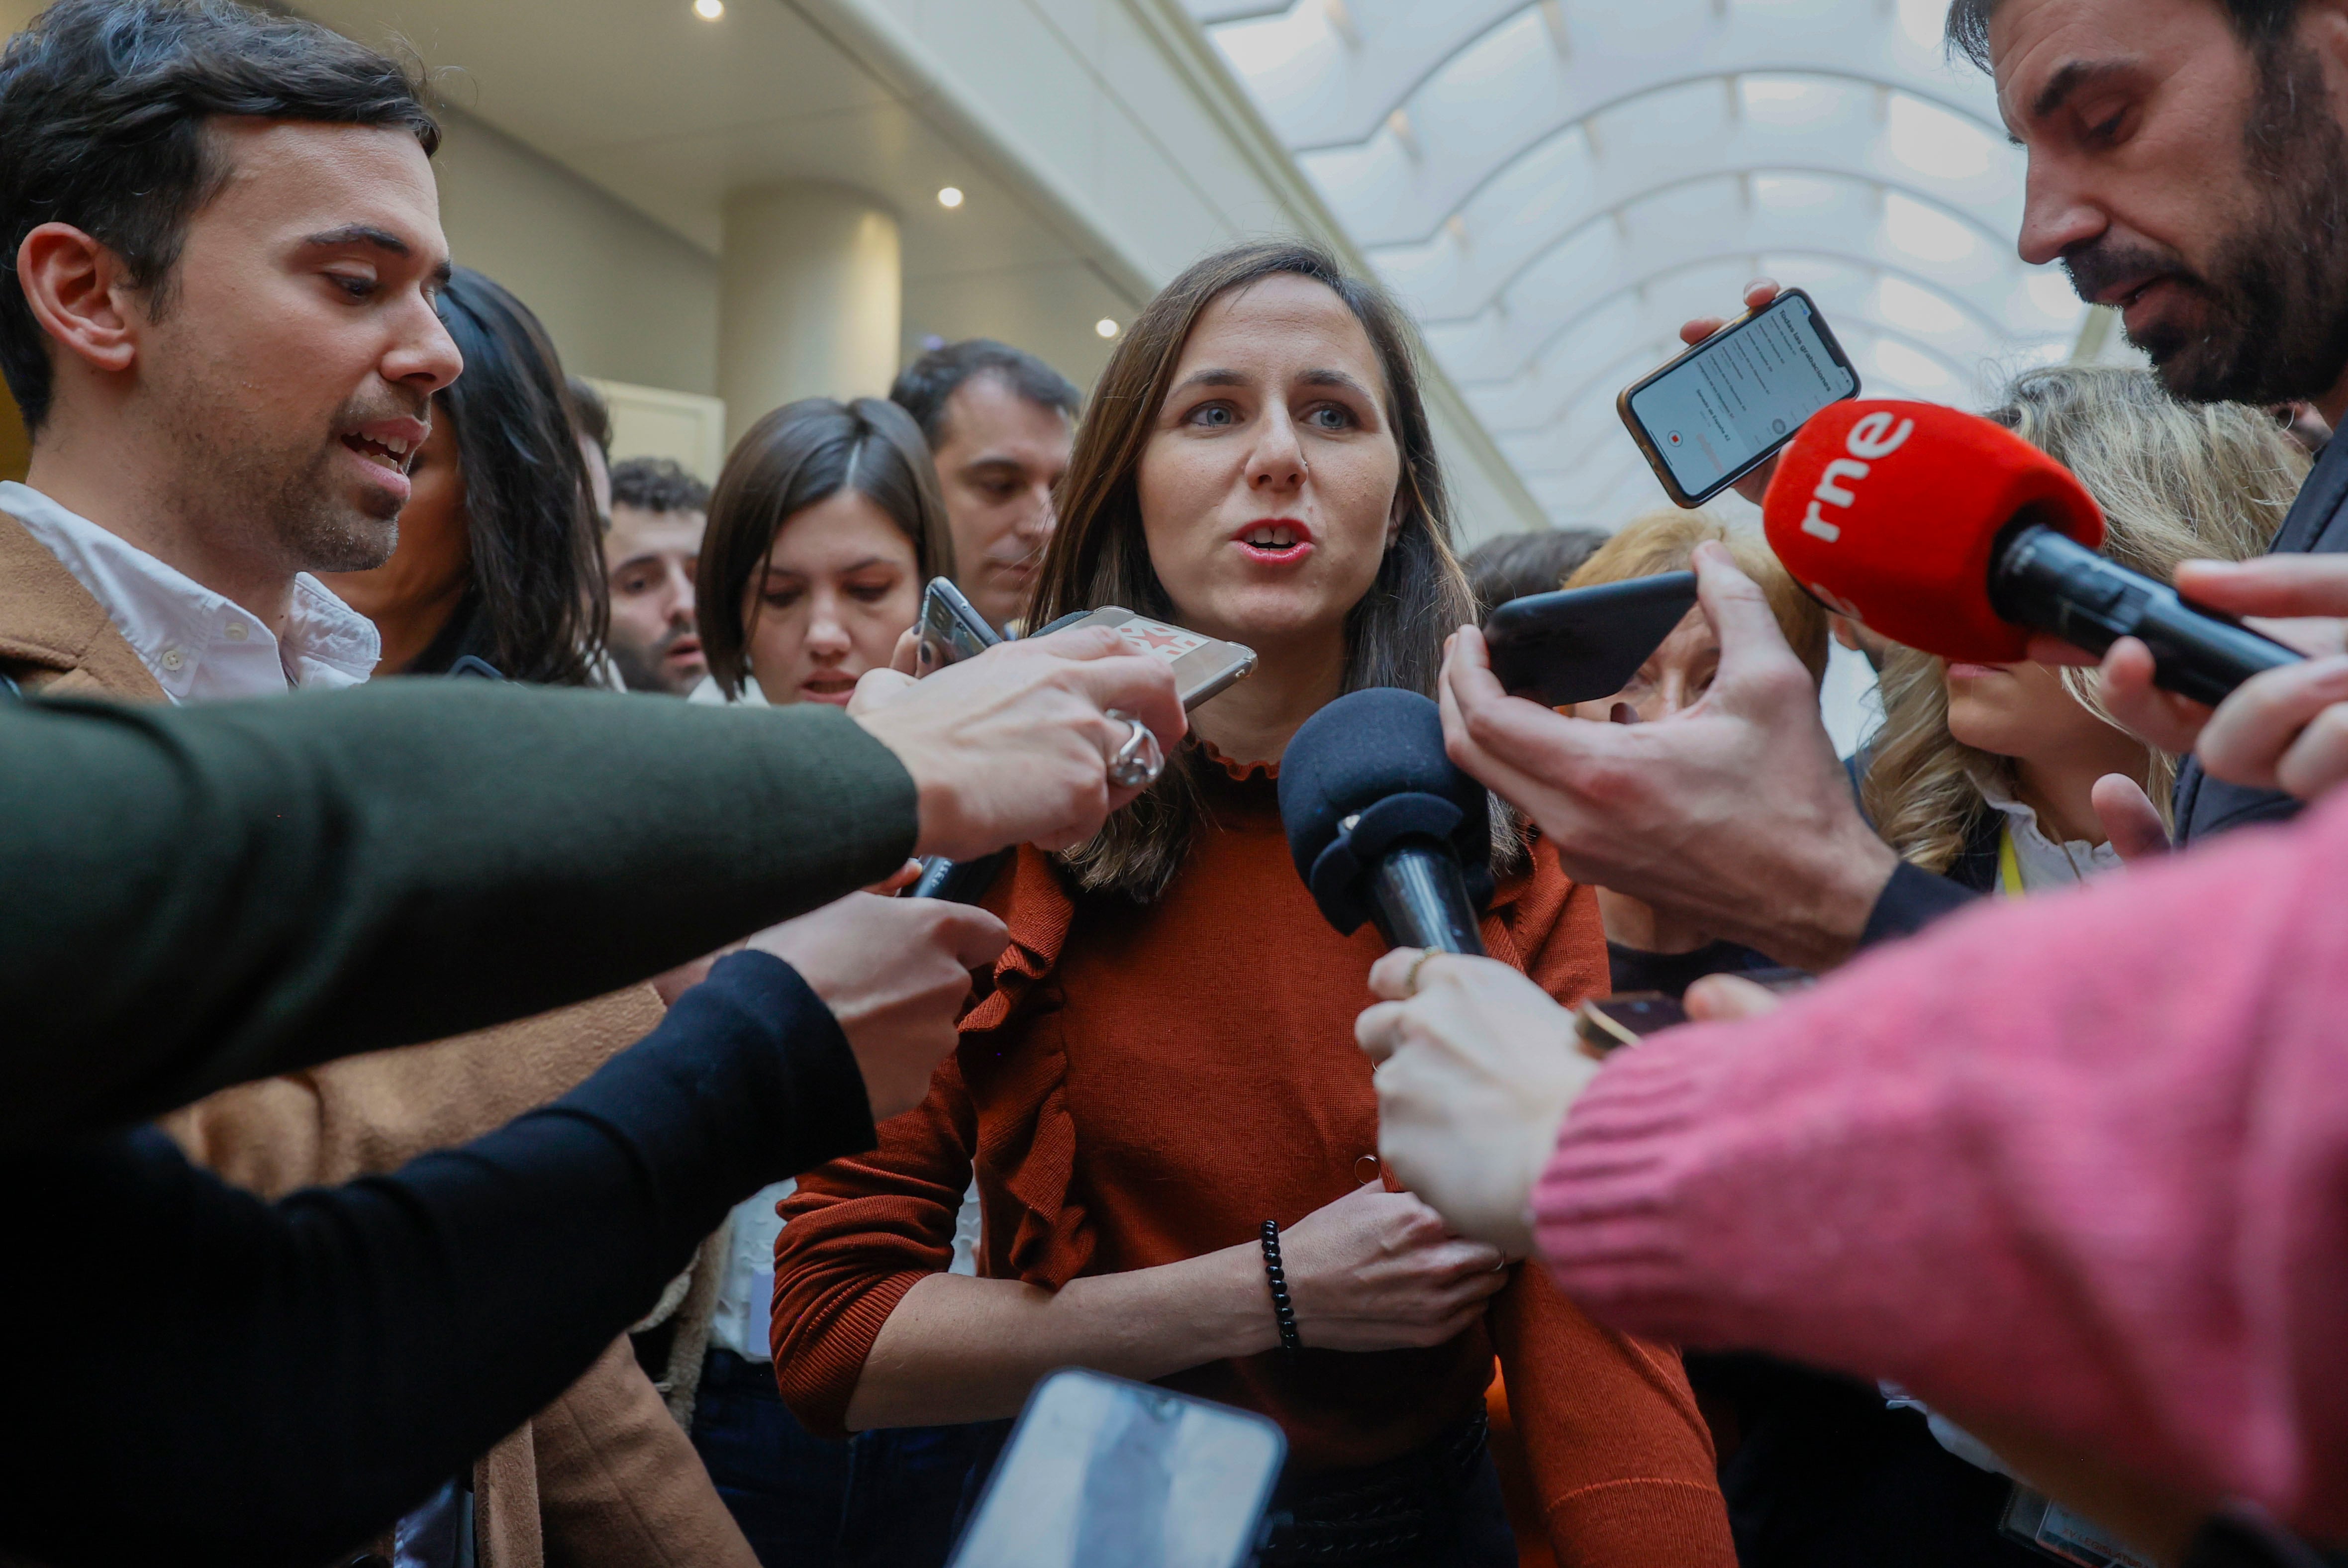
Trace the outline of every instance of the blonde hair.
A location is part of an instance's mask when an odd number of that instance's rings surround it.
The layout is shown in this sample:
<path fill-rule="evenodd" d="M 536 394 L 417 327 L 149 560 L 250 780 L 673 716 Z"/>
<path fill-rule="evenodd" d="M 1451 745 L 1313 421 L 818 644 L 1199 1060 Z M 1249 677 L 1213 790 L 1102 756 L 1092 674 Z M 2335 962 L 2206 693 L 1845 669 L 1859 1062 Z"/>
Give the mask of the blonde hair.
<path fill-rule="evenodd" d="M 1581 588 L 1688 569 L 1695 546 L 1708 541 L 1726 545 L 1740 569 L 1760 587 L 1787 639 L 1816 681 L 1822 681 L 1828 660 L 1828 624 L 1827 612 L 1794 582 L 1760 535 L 1704 512 L 1657 511 L 1639 517 L 1620 529 L 1566 581 L 1567 588 Z"/>
<path fill-rule="evenodd" d="M 2008 386 L 2003 406 L 1988 415 L 2073 470 L 2105 509 L 2107 529 L 2105 555 L 2165 583 L 2187 558 L 2248 559 L 2267 550 L 2308 470 L 2310 462 L 2267 412 L 2240 404 L 2185 404 L 2169 396 L 2148 370 L 2063 366 L 2025 372 Z M 1981 780 L 2013 789 L 2013 760 L 1962 745 L 1949 731 L 1945 661 L 1912 649 L 1895 648 L 1879 678 L 1885 718 L 1873 741 L 1861 798 L 1881 837 L 1909 861 L 1929 871 L 1943 871 L 1957 858 L 1988 809 Z M 2177 758 L 2151 748 L 2142 785 L 2168 822 Z M 2101 702 L 2094 670 L 2068 666 L 2060 672 L 2065 689 L 2096 718 L 2119 727 Z"/>

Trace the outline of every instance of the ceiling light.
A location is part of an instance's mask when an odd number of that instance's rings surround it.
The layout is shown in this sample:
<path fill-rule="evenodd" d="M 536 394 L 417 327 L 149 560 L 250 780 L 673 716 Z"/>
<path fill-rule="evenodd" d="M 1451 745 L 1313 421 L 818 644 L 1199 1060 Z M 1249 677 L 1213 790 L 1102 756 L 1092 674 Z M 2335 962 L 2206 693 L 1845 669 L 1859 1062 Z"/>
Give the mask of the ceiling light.
<path fill-rule="evenodd" d="M 1095 329 L 1097 335 L 1104 339 L 1114 339 L 1119 331 L 1118 324 L 1111 318 L 1102 318 L 1096 323 Z"/>
<path fill-rule="evenodd" d="M 713 21 L 721 18 L 725 13 L 724 0 L 694 0 L 693 8 L 696 15 L 705 19 Z"/>
<path fill-rule="evenodd" d="M 957 187 L 948 186 L 940 190 L 937 194 L 937 199 L 941 206 L 950 210 L 958 209 L 964 201 L 964 192 Z"/>

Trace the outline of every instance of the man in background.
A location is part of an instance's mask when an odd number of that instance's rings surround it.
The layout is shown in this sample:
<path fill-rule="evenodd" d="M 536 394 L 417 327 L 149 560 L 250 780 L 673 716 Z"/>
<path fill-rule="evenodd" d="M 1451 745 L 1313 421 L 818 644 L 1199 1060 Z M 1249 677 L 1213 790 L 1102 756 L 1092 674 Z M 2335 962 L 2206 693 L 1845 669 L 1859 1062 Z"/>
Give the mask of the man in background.
<path fill-rule="evenodd" d="M 629 690 L 685 696 L 708 674 L 697 630 L 695 583 L 710 490 L 672 459 L 634 458 L 613 466 L 611 476 L 613 500 L 603 545 L 610 599 L 609 652 Z"/>
<path fill-rule="evenodd" d="M 991 624 L 1001 630 L 1023 615 L 1056 521 L 1052 491 L 1069 463 L 1081 396 L 1073 383 L 1031 354 L 989 339 L 973 339 L 931 350 L 900 375 L 889 395 L 920 424 L 938 469 L 957 560 L 957 585 Z"/>
<path fill-rule="evenodd" d="M 567 378 L 572 420 L 601 522 L 608 526 L 611 518 L 612 487 L 610 451 L 613 428 L 608 404 L 597 388 L 583 377 L 573 375 Z"/>
<path fill-rule="evenodd" d="M 1490 538 L 1477 546 L 1462 562 L 1479 605 L 1487 612 L 1510 600 L 1532 594 L 1557 591 L 1608 540 L 1609 531 L 1592 527 L 1545 528 Z"/>

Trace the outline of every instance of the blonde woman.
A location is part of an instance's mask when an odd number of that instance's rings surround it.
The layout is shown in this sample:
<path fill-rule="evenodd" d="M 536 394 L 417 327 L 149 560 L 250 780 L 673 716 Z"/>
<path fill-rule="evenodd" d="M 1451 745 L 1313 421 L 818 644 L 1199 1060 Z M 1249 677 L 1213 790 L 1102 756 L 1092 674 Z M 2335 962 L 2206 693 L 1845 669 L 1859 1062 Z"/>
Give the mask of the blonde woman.
<path fill-rule="evenodd" d="M 1817 681 L 1823 681 L 1828 655 L 1828 618 L 1824 609 L 1796 584 L 1756 531 L 1732 526 L 1706 513 L 1670 511 L 1645 515 L 1622 527 L 1568 578 L 1565 587 L 1580 589 L 1688 569 L 1696 545 L 1711 540 L 1726 545 L 1743 572 L 1760 586 L 1788 644 Z M 1774 967 L 1774 961 L 1754 950 L 1726 942 L 1625 894 L 1601 888 L 1598 894 L 1606 931 L 1612 987 L 1617 993 L 1653 990 L 1676 996 L 1704 974 Z M 1701 608 L 1690 611 L 1620 693 L 1575 706 L 1576 717 L 1621 723 L 1655 722 L 1692 706 L 1708 691 L 1720 660 L 1720 641 Z"/>
<path fill-rule="evenodd" d="M 2177 760 L 2121 730 L 2096 701 L 2094 671 L 2033 665 L 1956 665 L 1901 647 L 1888 656 L 1880 677 L 1886 719 L 1864 759 L 1861 800 L 1881 836 L 1911 862 L 1980 891 L 2013 893 L 2075 883 L 2119 861 L 2093 799 L 2098 779 L 2117 774 L 2140 788 L 2167 823 Z M 2003 406 L 1989 415 L 2074 470 L 2106 510 L 2106 554 L 2165 582 L 2185 558 L 2248 559 L 2266 551 L 2310 465 L 2302 452 L 2267 412 L 2240 405 L 2186 405 L 2170 397 L 2148 371 L 2060 367 L 2028 372 L 2009 386 Z"/>

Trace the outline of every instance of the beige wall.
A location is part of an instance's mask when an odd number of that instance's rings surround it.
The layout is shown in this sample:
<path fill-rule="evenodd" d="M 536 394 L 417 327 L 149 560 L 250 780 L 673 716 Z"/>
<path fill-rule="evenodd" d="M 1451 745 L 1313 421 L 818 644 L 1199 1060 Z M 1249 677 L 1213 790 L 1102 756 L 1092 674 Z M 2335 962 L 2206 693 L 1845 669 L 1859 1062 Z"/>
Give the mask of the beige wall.
<path fill-rule="evenodd" d="M 543 320 L 571 371 L 586 376 L 704 395 L 716 394 L 719 268 L 715 257 L 477 119 L 452 109 L 444 116 L 446 137 L 437 160 L 444 222 L 457 260 L 488 273 L 523 299 Z"/>
<path fill-rule="evenodd" d="M 458 260 L 489 273 L 522 298 L 544 321 L 572 372 L 702 395 L 716 394 L 719 275 L 715 257 L 536 152 L 458 109 L 444 114 L 446 139 L 437 160 L 446 228 Z M 0 36 L 20 30 L 46 0 L 0 0 Z"/>

